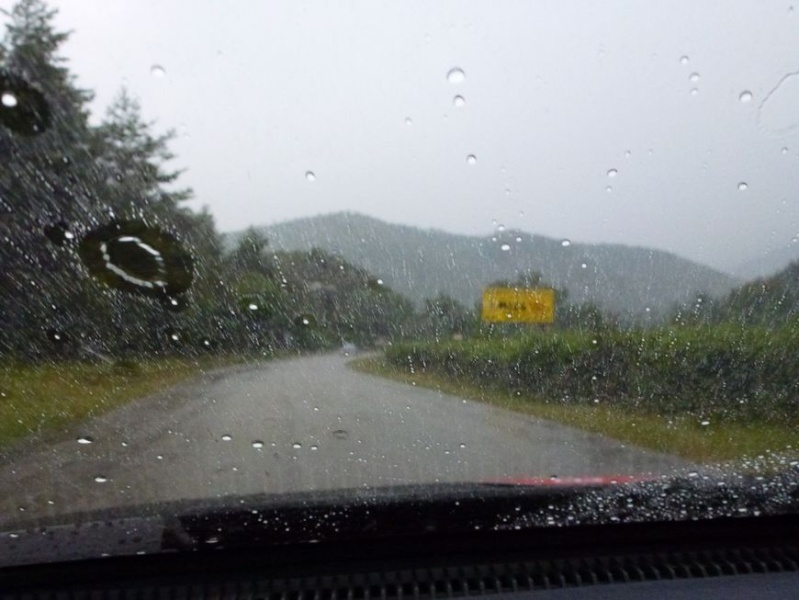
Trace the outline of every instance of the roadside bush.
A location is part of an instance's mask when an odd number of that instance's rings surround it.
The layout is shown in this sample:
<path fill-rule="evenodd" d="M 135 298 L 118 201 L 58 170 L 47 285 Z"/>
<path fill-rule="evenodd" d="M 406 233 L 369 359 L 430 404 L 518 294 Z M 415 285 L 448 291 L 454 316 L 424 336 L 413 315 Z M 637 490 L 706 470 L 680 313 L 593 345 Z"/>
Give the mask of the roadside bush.
<path fill-rule="evenodd" d="M 663 415 L 691 414 L 700 419 L 779 421 L 799 422 L 799 335 L 796 328 L 773 330 L 726 325 L 689 327 L 678 327 L 641 331 L 609 331 L 601 333 L 561 332 L 542 332 L 502 339 L 480 339 L 434 343 L 397 343 L 386 351 L 389 363 L 411 370 L 427 370 L 471 383 L 524 391 L 550 402 L 592 403 L 601 402 L 640 409 Z"/>

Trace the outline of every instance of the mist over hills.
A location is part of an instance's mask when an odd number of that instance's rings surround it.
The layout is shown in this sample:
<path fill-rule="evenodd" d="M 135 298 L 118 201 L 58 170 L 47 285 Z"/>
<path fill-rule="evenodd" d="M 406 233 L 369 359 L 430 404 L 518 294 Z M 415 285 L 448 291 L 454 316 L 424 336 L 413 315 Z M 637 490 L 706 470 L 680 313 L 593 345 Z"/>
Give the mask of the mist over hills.
<path fill-rule="evenodd" d="M 570 301 L 591 301 L 623 317 L 652 319 L 670 310 L 675 304 L 692 300 L 698 292 L 721 298 L 741 282 L 731 276 L 664 251 L 613 244 L 590 244 L 572 243 L 514 230 L 501 231 L 492 236 L 470 236 L 388 223 L 361 214 L 345 212 L 309 217 L 256 228 L 268 237 L 270 247 L 276 250 L 309 250 L 315 247 L 321 248 L 371 272 L 391 287 L 416 302 L 444 293 L 471 307 L 478 301 L 485 286 L 498 280 L 513 280 L 520 274 L 538 270 L 545 282 L 568 292 Z M 233 245 L 241 232 L 228 234 L 228 243 Z"/>

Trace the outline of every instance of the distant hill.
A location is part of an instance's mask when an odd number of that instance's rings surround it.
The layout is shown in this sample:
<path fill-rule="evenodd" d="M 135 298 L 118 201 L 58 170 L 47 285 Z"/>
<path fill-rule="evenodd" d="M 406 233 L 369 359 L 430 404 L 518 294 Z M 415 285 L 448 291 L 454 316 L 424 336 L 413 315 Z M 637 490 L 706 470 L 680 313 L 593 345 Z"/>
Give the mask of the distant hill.
<path fill-rule="evenodd" d="M 738 321 L 743 323 L 777 327 L 793 322 L 799 317 L 799 261 L 796 261 L 769 277 L 750 281 L 732 291 L 728 297 L 714 307 L 712 316 L 716 319 Z"/>
<path fill-rule="evenodd" d="M 735 267 L 730 273 L 745 280 L 770 276 L 784 269 L 792 262 L 799 260 L 799 246 L 795 245 L 787 247 L 779 248 L 771 251 L 763 256 L 749 260 Z"/>
<path fill-rule="evenodd" d="M 510 230 L 486 237 L 461 235 L 386 223 L 377 219 L 354 213 L 336 213 L 286 222 L 259 228 L 269 239 L 270 247 L 283 250 L 308 250 L 317 246 L 371 272 L 397 291 L 420 303 L 424 299 L 444 292 L 470 307 L 479 300 L 484 286 L 498 280 L 511 280 L 521 273 L 538 270 L 549 284 L 569 291 L 570 301 L 591 301 L 624 317 L 654 317 L 671 309 L 675 303 L 689 301 L 700 291 L 715 297 L 726 295 L 738 282 L 730 276 L 663 251 L 621 245 L 572 243 L 564 246 L 560 240 Z M 229 244 L 235 244 L 239 232 L 228 235 Z"/>

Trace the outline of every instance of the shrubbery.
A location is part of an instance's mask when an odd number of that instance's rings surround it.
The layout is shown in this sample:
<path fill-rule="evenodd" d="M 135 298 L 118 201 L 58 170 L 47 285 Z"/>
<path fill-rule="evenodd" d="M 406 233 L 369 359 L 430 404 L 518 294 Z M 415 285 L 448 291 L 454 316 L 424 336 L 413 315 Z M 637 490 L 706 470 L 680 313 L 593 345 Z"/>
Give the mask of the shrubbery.
<path fill-rule="evenodd" d="M 402 343 L 389 348 L 385 356 L 392 364 L 410 369 L 427 370 L 473 383 L 533 394 L 548 402 L 587 403 L 610 403 L 665 415 L 692 414 L 699 419 L 788 421 L 799 422 L 799 327 L 784 327 L 777 330 L 724 325 L 686 328 L 676 327 L 648 331 L 562 332 L 543 332 L 496 340 L 474 339 L 441 343 Z"/>

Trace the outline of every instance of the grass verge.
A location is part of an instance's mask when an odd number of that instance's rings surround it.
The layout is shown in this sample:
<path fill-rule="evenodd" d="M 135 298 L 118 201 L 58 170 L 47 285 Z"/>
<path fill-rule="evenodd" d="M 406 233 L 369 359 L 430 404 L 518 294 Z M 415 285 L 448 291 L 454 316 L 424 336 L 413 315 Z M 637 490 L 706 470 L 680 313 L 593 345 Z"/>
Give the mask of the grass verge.
<path fill-rule="evenodd" d="M 51 430 L 98 415 L 133 400 L 172 386 L 206 369 L 229 365 L 241 361 L 229 357 L 196 359 L 171 358 L 139 361 L 119 361 L 113 364 L 74 362 L 39 365 L 13 364 L 0 364 L 0 449 L 32 434 Z"/>
<path fill-rule="evenodd" d="M 725 423 L 714 428 L 713 422 L 704 427 L 694 418 L 666 418 L 651 414 L 601 405 L 589 406 L 548 402 L 533 396 L 509 392 L 494 386 L 477 386 L 429 371 L 412 373 L 388 363 L 383 358 L 366 358 L 349 363 L 350 367 L 357 371 L 441 391 L 445 393 L 485 403 L 604 435 L 623 442 L 682 457 L 700 463 L 716 463 L 760 456 L 778 452 L 794 453 L 799 447 L 799 435 L 793 426 L 769 423 Z"/>

